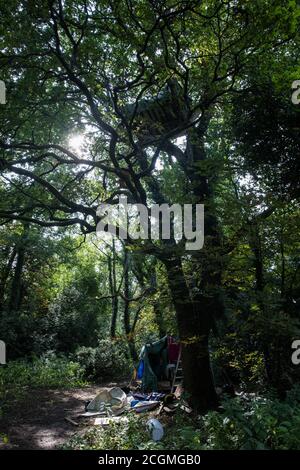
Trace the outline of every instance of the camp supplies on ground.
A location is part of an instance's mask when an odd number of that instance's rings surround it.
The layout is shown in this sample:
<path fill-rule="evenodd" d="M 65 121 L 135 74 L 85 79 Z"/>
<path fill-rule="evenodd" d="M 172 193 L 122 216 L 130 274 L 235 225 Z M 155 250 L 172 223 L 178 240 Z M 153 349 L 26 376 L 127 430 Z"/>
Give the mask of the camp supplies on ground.
<path fill-rule="evenodd" d="M 117 415 L 123 412 L 127 404 L 127 397 L 125 393 L 121 388 L 117 387 L 111 388 L 103 388 L 97 396 L 90 402 L 86 408 L 86 411 L 99 412 L 105 412 L 109 415 Z"/>
<path fill-rule="evenodd" d="M 157 407 L 160 402 L 158 401 L 138 401 L 133 407 L 132 409 L 138 413 L 139 413 L 151 410 Z"/>

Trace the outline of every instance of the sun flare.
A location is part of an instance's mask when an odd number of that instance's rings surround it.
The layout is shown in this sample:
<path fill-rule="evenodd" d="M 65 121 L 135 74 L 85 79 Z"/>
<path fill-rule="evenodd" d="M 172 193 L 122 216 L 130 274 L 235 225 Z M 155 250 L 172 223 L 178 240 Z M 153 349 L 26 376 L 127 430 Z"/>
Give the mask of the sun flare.
<path fill-rule="evenodd" d="M 79 153 L 82 149 L 82 147 L 84 143 L 84 135 L 80 134 L 75 134 L 68 138 L 68 144 L 71 150 Z"/>

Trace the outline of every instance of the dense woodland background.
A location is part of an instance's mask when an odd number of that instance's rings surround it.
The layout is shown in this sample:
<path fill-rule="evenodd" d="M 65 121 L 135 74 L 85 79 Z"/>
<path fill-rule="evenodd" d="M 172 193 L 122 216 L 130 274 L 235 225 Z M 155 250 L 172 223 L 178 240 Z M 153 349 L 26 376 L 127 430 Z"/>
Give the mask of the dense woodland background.
<path fill-rule="evenodd" d="M 246 447 L 299 448 L 300 416 L 299 368 L 291 363 L 292 341 L 300 338 L 299 202 L 300 138 L 299 107 L 291 102 L 292 82 L 300 78 L 299 8 L 296 1 L 255 0 L 153 1 L 5 1 L 0 6 L 0 77 L 7 85 L 7 104 L 0 107 L 0 336 L 7 344 L 8 365 L 0 370 L 3 404 L 8 390 L 27 385 L 50 385 L 61 385 L 58 369 L 73 382 L 84 380 L 97 381 L 130 376 L 142 345 L 169 333 L 181 338 L 186 391 L 193 408 L 203 413 L 218 406 L 215 385 L 261 397 L 272 395 L 264 412 L 258 400 L 259 428 L 267 429 L 263 437 L 252 434 Z M 126 240 L 103 241 L 94 233 L 99 219 L 95 211 L 101 202 L 115 203 L 121 193 L 133 203 L 144 203 L 149 209 L 152 203 L 202 203 L 205 207 L 205 240 L 203 250 L 188 253 L 178 240 Z M 240 425 L 235 441 L 227 436 L 235 431 L 214 412 L 204 415 L 208 437 L 215 432 L 215 448 L 239 448 L 245 444 L 244 410 L 229 400 L 226 415 Z M 177 447 L 200 445 L 190 424 Z M 168 101 L 170 117 L 166 119 L 159 101 L 163 95 Z M 278 431 L 278 425 L 288 413 L 286 431 Z M 36 384 L 32 370 L 34 363 L 38 377 Z M 144 113 L 147 106 L 153 111 L 151 116 Z"/>

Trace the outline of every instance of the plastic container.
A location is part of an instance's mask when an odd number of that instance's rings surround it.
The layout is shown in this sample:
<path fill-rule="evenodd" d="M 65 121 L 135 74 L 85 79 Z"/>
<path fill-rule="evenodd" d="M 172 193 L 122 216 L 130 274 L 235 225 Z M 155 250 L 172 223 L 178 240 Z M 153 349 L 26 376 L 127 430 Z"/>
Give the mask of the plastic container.
<path fill-rule="evenodd" d="M 151 435 L 152 440 L 155 441 L 159 441 L 163 438 L 164 434 L 164 430 L 163 427 L 160 422 L 156 419 L 152 418 L 147 423 L 147 427 Z"/>

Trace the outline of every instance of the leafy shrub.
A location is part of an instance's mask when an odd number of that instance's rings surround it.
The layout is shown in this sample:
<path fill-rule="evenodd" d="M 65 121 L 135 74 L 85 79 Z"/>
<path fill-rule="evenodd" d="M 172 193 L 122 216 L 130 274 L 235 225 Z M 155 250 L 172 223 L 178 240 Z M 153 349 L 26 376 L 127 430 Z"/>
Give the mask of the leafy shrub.
<path fill-rule="evenodd" d="M 242 341 L 238 342 L 237 339 L 237 333 L 225 333 L 221 344 L 215 344 L 215 346 L 211 356 L 213 369 L 216 382 L 221 387 L 225 380 L 226 383 L 229 377 L 231 382 L 238 384 L 247 390 L 252 389 L 264 389 L 266 375 L 263 355 L 260 351 L 256 350 L 249 351 L 244 345 Z"/>
<path fill-rule="evenodd" d="M 122 341 L 112 341 L 108 339 L 104 339 L 99 341 L 97 348 L 83 347 L 78 348 L 74 356 L 76 361 L 84 368 L 86 377 L 92 379 L 109 378 L 122 376 L 126 376 L 130 372 L 132 365 L 130 359 L 128 358 L 127 347 Z"/>
<path fill-rule="evenodd" d="M 64 289 L 56 299 L 50 304 L 48 312 L 44 319 L 43 328 L 43 332 L 48 336 L 49 334 L 53 335 L 53 349 L 65 353 L 74 353 L 77 347 L 83 345 L 89 347 L 94 347 L 97 343 L 97 336 L 100 328 L 99 311 L 95 306 L 95 298 L 96 292 L 90 292 L 91 287 L 82 285 L 80 288 L 72 285 Z M 95 279 L 90 282 L 96 283 Z M 103 315 L 103 305 L 101 310 Z"/>
<path fill-rule="evenodd" d="M 240 450 L 244 449 L 291 450 L 300 450 L 300 388 L 295 387 L 288 395 L 286 400 L 280 401 L 270 396 L 257 396 L 253 394 L 244 394 L 239 397 L 224 400 L 222 412 L 211 411 L 203 416 L 191 417 L 178 410 L 173 418 L 162 415 L 160 419 L 165 428 L 165 435 L 161 441 L 156 443 L 151 440 L 145 424 L 151 415 L 138 416 L 129 414 L 129 422 L 122 424 L 111 424 L 106 430 L 95 428 L 91 429 L 82 435 L 74 436 L 63 448 L 68 449 L 108 449 L 115 450 L 124 449 L 211 450 Z"/>
<path fill-rule="evenodd" d="M 69 440 L 63 447 L 64 450 L 74 449 L 75 450 L 103 450 L 118 450 L 143 449 L 150 437 L 147 431 L 145 418 L 134 415 L 128 415 L 128 423 L 111 423 L 109 427 L 105 429 L 100 428 L 92 428 L 82 435 L 76 435 Z"/>
<path fill-rule="evenodd" d="M 40 358 L 36 358 L 31 361 L 19 360 L 9 362 L 5 367 L 0 368 L 0 408 L 6 405 L 8 401 L 19 399 L 26 393 L 26 388 L 36 388 L 43 387 L 48 388 L 52 387 L 59 388 L 66 388 L 86 385 L 83 379 L 83 370 L 78 363 L 70 361 L 63 357 L 59 358 L 52 354 Z"/>
<path fill-rule="evenodd" d="M 300 449 L 300 393 L 295 388 L 285 401 L 280 401 L 271 397 L 263 397 L 252 394 L 224 401 L 223 405 L 224 413 L 211 412 L 200 418 L 200 427 L 205 436 L 205 448 L 212 449 L 254 449 L 258 450 L 263 449 Z"/>
<path fill-rule="evenodd" d="M 74 355 L 75 360 L 80 364 L 84 371 L 84 375 L 89 378 L 95 378 L 96 376 L 95 363 L 96 352 L 96 348 L 82 346 L 82 347 L 78 348 L 75 354 Z"/>

